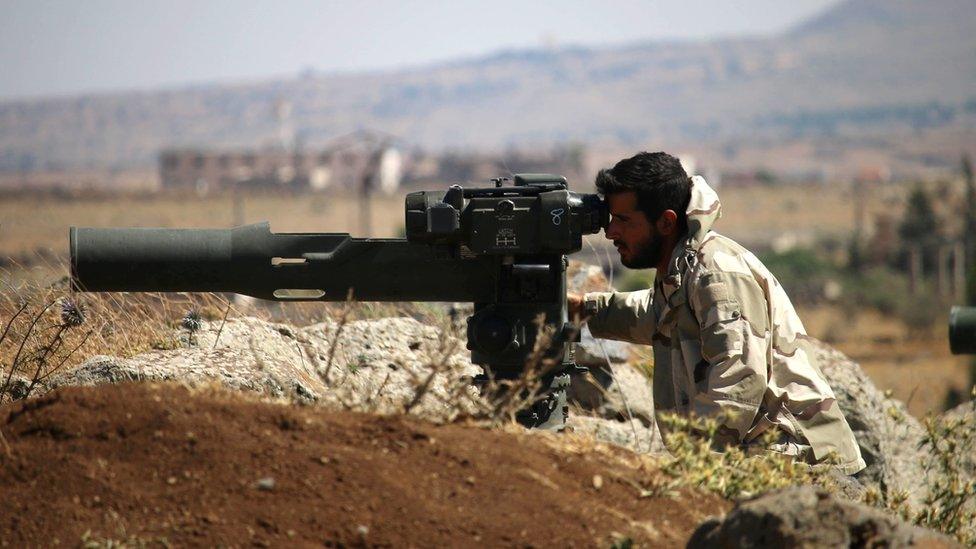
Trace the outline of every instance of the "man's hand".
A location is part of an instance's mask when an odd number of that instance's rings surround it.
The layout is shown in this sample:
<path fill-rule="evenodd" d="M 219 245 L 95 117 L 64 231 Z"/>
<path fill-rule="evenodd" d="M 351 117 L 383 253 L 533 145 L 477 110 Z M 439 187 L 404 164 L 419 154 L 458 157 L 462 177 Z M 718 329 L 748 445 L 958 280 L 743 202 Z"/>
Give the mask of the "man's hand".
<path fill-rule="evenodd" d="M 569 319 L 572 321 L 579 322 L 585 320 L 583 308 L 583 295 L 574 293 L 567 293 L 567 306 Z"/>

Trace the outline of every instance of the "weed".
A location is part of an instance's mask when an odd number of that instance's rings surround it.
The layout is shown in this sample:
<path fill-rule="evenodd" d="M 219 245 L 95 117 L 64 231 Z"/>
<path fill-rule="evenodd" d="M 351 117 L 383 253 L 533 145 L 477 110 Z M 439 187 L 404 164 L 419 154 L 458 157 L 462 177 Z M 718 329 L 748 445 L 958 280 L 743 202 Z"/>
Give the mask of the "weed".
<path fill-rule="evenodd" d="M 50 292 L 42 292 L 30 294 L 16 294 L 12 292 L 3 292 L 0 296 L 0 311 L 7 311 L 9 316 L 4 323 L 0 339 L 0 404 L 9 399 L 27 397 L 45 380 L 64 368 L 73 355 L 87 342 L 93 331 L 80 328 L 85 322 L 85 306 L 73 299 Z"/>
<path fill-rule="evenodd" d="M 639 487 L 647 495 L 665 495 L 685 486 L 699 487 L 731 499 L 747 498 L 769 491 L 793 485 L 814 483 L 832 489 L 827 467 L 806 465 L 774 452 L 748 453 L 732 445 L 716 451 L 715 442 L 719 423 L 713 418 L 693 418 L 677 415 L 664 415 L 661 419 L 667 431 L 665 438 L 671 455 L 660 459 L 657 465 L 670 479 Z M 927 496 L 921 509 L 913 509 L 908 502 L 908 494 L 904 492 L 890 493 L 884 496 L 875 488 L 868 488 L 863 497 L 864 503 L 884 510 L 915 524 L 947 534 L 965 545 L 976 545 L 976 451 L 976 388 L 974 388 L 971 411 L 954 418 L 929 418 L 925 423 L 926 434 L 921 445 L 932 457 L 932 467 L 926 479 Z M 768 446 L 773 440 L 766 440 L 762 446 Z"/>
<path fill-rule="evenodd" d="M 931 473 L 925 505 L 913 518 L 916 523 L 956 537 L 962 543 L 968 545 L 976 544 L 976 482 L 973 457 L 976 452 L 976 387 L 972 393 L 971 409 L 968 414 L 957 418 L 929 418 L 924 422 L 926 434 L 921 446 L 929 452 L 933 459 L 933 469 Z"/>
<path fill-rule="evenodd" d="M 807 484 L 819 481 L 826 469 L 795 462 L 792 458 L 772 451 L 748 452 L 739 447 L 729 446 L 717 451 L 715 445 L 719 432 L 719 422 L 713 418 L 698 418 L 666 413 L 661 418 L 670 455 L 660 462 L 661 470 L 672 479 L 671 485 L 657 486 L 658 490 L 673 490 L 680 486 L 697 486 L 731 499 L 752 497 L 761 493 L 798 484 Z M 771 431 L 760 447 L 768 446 L 774 441 L 768 438 L 774 436 Z"/>

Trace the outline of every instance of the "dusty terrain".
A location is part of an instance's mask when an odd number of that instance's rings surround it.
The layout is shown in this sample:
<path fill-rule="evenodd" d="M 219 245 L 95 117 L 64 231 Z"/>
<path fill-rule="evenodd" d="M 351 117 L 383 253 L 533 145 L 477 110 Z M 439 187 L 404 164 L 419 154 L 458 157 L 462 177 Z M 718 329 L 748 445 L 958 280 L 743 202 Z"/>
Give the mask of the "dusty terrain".
<path fill-rule="evenodd" d="M 126 384 L 84 388 L 64 388 L 40 398 L 0 408 L 0 474 L 5 512 L 0 515 L 0 546 L 77 545 L 82 539 L 181 546 L 248 545 L 405 546 L 606 546 L 626 538 L 648 546 L 682 546 L 704 516 L 722 513 L 730 506 L 715 496 L 686 491 L 678 498 L 641 497 L 635 483 L 650 480 L 626 463 L 626 451 L 582 443 L 582 439 L 482 429 L 463 425 L 437 426 L 402 417 L 382 417 L 266 403 L 216 391 L 190 391 L 170 385 Z"/>

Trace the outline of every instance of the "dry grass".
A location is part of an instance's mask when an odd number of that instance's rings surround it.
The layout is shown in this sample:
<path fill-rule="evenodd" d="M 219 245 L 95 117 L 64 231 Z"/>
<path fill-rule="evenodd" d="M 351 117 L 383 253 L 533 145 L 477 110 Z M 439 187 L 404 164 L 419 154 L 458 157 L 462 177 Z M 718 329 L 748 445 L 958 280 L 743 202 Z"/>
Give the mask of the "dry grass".
<path fill-rule="evenodd" d="M 188 313 L 216 319 L 230 304 L 222 298 L 212 294 L 181 294 L 173 295 L 151 294 L 75 294 L 70 292 L 64 279 L 45 285 L 32 282 L 17 284 L 8 282 L 14 278 L 3 271 L 3 283 L 0 292 L 0 401 L 10 394 L 28 395 L 48 378 L 62 370 L 70 369 L 92 354 L 110 354 L 118 356 L 130 356 L 154 349 L 167 349 L 180 347 L 178 327 Z"/>
<path fill-rule="evenodd" d="M 350 194 L 320 195 L 299 195 L 250 193 L 243 198 L 243 215 L 236 219 L 234 198 L 230 193 L 200 197 L 191 194 L 165 193 L 161 194 L 127 195 L 116 198 L 97 196 L 64 198 L 43 194 L 9 195 L 0 200 L 0 257 L 34 259 L 39 254 L 43 257 L 67 257 L 69 226 L 116 227 L 138 226 L 150 227 L 229 228 L 240 222 L 249 223 L 269 221 L 274 232 L 346 232 L 357 236 L 396 237 L 403 228 L 403 194 L 387 197 L 376 196 L 372 202 L 372 234 L 361 234 L 359 199 Z"/>
<path fill-rule="evenodd" d="M 879 507 L 921 526 L 942 532 L 953 537 L 965 546 L 976 546 L 976 456 L 976 387 L 972 388 L 967 412 L 953 417 L 928 416 L 924 421 L 925 435 L 921 443 L 921 449 L 925 451 L 930 460 L 925 483 L 926 498 L 921 508 L 913 508 L 907 503 L 908 495 L 901 493 L 884 499 L 874 490 L 869 490 L 865 496 L 865 502 Z"/>
<path fill-rule="evenodd" d="M 223 324 L 228 318 L 251 316 L 274 322 L 286 322 L 296 325 L 308 325 L 329 319 L 343 324 L 349 320 L 403 316 L 409 316 L 449 331 L 444 314 L 433 305 L 421 303 L 278 303 L 249 300 L 236 301 L 233 295 L 206 293 L 77 293 L 70 291 L 66 275 L 68 267 L 49 262 L 25 274 L 24 268 L 0 269 L 0 403 L 8 396 L 26 396 L 55 373 L 72 368 L 91 356 L 98 354 L 128 357 L 154 350 L 178 349 L 193 343 L 195 329 L 203 319 Z"/>
<path fill-rule="evenodd" d="M 234 296 L 209 293 L 77 293 L 70 291 L 65 277 L 56 277 L 54 283 L 38 283 L 36 279 L 2 271 L 4 283 L 0 289 L 0 403 L 15 398 L 24 398 L 43 388 L 46 379 L 76 366 L 93 355 L 128 357 L 155 350 L 170 350 L 196 345 L 196 334 L 203 320 L 220 327 L 230 318 L 245 316 L 300 326 L 331 320 L 337 327 L 327 359 L 317 373 L 326 386 L 336 389 L 356 365 L 336 364 L 334 354 L 347 323 L 353 320 L 407 316 L 439 329 L 445 335 L 426 372 L 408 381 L 413 396 L 403 403 L 401 413 L 410 413 L 426 400 L 435 399 L 447 417 L 462 416 L 479 423 L 497 426 L 514 422 L 518 412 L 546 399 L 543 380 L 558 364 L 549 351 L 553 340 L 547 332 L 536 339 L 536 347 L 523 376 L 515 380 L 490 379 L 482 386 L 483 399 L 469 399 L 470 379 L 450 375 L 451 361 L 463 343 L 464 333 L 443 307 L 426 303 L 374 303 L 338 302 L 275 303 L 257 300 L 235 301 Z M 340 390 L 334 392 L 342 409 L 378 413 L 384 386 L 365 398 L 343 398 Z M 451 379 L 445 396 L 431 390 L 433 382 Z M 66 272 L 66 266 L 46 265 L 47 270 Z M 27 280 L 15 284 L 12 279 Z"/>

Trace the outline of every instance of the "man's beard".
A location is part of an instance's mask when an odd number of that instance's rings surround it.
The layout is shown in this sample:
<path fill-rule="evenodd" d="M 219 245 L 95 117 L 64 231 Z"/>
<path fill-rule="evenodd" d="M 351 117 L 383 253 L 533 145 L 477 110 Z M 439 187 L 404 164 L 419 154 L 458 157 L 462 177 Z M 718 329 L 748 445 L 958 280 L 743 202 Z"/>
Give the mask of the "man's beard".
<path fill-rule="evenodd" d="M 658 235 L 652 235 L 648 241 L 635 250 L 632 258 L 628 260 L 624 260 L 621 256 L 621 263 L 626 267 L 632 269 L 641 269 L 656 268 L 662 258 L 664 239 Z"/>

